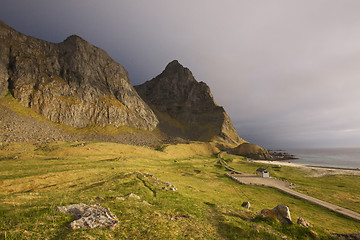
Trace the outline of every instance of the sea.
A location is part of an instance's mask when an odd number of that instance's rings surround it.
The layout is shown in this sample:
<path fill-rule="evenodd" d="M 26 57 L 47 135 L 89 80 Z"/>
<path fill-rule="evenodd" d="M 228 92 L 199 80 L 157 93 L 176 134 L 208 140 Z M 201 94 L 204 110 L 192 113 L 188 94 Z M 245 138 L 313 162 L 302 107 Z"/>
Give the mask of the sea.
<path fill-rule="evenodd" d="M 289 162 L 314 166 L 331 167 L 345 168 L 360 169 L 360 148 L 313 148 L 311 149 L 286 149 L 286 152 L 295 155 L 298 159 L 290 160 L 286 160 Z"/>

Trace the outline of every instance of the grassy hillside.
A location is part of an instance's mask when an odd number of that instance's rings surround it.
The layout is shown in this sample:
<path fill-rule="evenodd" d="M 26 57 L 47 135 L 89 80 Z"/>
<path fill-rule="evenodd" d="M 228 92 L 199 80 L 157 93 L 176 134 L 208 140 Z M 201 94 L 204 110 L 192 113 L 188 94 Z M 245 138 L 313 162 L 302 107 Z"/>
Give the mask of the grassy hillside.
<path fill-rule="evenodd" d="M 195 143 L 164 146 L 154 149 L 111 143 L 75 143 L 60 142 L 45 144 L 1 144 L 0 152 L 0 237 L 7 239 L 168 239 L 280 239 L 283 235 L 290 239 L 327 239 L 330 233 L 346 233 L 359 232 L 359 223 L 346 218 L 327 210 L 284 194 L 270 188 L 241 185 L 224 176 L 225 171 L 218 162 L 216 155 L 217 149 L 211 143 Z M 116 230 L 100 229 L 70 230 L 67 226 L 72 220 L 72 216 L 54 211 L 55 206 L 61 206 L 81 202 L 87 204 L 99 203 L 116 214 L 121 222 Z M 315 227 L 308 229 L 297 225 L 283 226 L 277 221 L 258 218 L 257 213 L 264 208 L 272 208 L 280 203 L 289 206 L 294 221 L 301 216 L 312 223 Z M 152 174 L 161 180 L 175 185 L 178 191 L 163 190 L 150 179 L 139 176 L 136 171 Z M 229 162 L 251 173 L 257 165 L 228 156 Z M 337 193 L 346 194 L 350 192 L 347 184 L 355 179 L 350 176 L 340 176 L 346 184 L 338 189 Z M 134 193 L 140 196 L 141 200 L 127 199 L 123 201 L 115 199 L 130 193 Z M 318 191 L 315 186 L 329 186 L 325 180 L 313 185 L 308 191 Z M 321 179 L 297 175 L 299 185 L 308 178 L 314 181 Z M 247 210 L 241 207 L 242 201 L 251 201 L 252 210 Z M 277 172 L 279 177 L 287 177 L 288 171 L 282 168 Z M 351 204 L 352 199 L 344 198 L 343 204 Z M 98 196 L 104 197 L 104 201 L 99 202 L 94 199 Z M 146 201 L 152 205 L 143 204 L 142 200 Z"/>

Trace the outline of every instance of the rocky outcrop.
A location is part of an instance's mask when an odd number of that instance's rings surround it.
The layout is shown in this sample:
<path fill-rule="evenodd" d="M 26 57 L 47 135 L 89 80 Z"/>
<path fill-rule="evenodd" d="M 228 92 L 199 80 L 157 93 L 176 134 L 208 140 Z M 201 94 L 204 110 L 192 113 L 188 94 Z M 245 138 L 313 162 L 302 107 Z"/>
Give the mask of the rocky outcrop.
<path fill-rule="evenodd" d="M 268 151 L 254 144 L 248 143 L 243 143 L 234 148 L 230 151 L 233 154 L 243 156 L 254 159 L 265 159 L 267 160 L 272 159 L 272 158 Z"/>
<path fill-rule="evenodd" d="M 77 36 L 71 36 L 63 42 L 57 44 L 48 42 L 24 35 L 12 29 L 0 20 L 0 96 L 4 96 L 9 91 L 24 106 L 31 108 L 49 120 L 77 128 L 93 125 L 103 126 L 112 125 L 116 127 L 123 126 L 129 126 L 142 129 L 151 130 L 157 126 L 158 120 L 154 113 L 138 95 L 129 80 L 127 71 L 104 51 L 94 46 Z"/>
<path fill-rule="evenodd" d="M 74 216 L 75 220 L 71 222 L 69 226 L 71 229 L 90 228 L 107 228 L 112 229 L 116 227 L 119 221 L 117 217 L 108 209 L 106 209 L 97 204 L 88 206 L 88 205 L 81 203 L 80 204 L 76 204 L 59 207 L 56 207 L 56 210 L 62 213 L 70 213 Z"/>
<path fill-rule="evenodd" d="M 160 130 L 171 136 L 175 136 L 192 140 L 212 140 L 216 139 L 228 144 L 237 145 L 243 141 L 238 135 L 223 107 L 217 105 L 214 100 L 209 88 L 204 82 L 197 82 L 189 69 L 182 66 L 179 62 L 175 60 L 169 63 L 161 74 L 153 79 L 135 87 L 138 93 L 155 112 L 160 122 L 159 125 Z"/>

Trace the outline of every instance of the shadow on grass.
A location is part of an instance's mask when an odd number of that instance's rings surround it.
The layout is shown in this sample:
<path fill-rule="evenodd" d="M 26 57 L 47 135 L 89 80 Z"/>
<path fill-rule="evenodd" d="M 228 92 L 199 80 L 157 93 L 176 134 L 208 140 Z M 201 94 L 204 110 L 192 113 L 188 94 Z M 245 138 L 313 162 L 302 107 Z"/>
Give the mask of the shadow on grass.
<path fill-rule="evenodd" d="M 210 221 L 212 221 L 213 225 L 217 227 L 217 232 L 221 235 L 223 239 L 233 240 L 234 239 L 267 239 L 269 240 L 274 239 L 278 239 L 278 237 L 270 233 L 247 227 L 245 223 L 243 227 L 236 222 L 233 222 L 229 219 L 225 218 L 223 213 L 220 212 L 215 204 L 203 202 L 210 207 L 210 211 L 212 216 Z M 244 220 L 240 215 L 236 214 L 232 214 L 232 217 L 235 217 Z"/>
<path fill-rule="evenodd" d="M 84 191 L 97 187 L 104 185 L 106 182 L 107 181 L 103 181 L 95 183 L 94 183 L 81 189 L 80 190 L 80 191 Z"/>
<path fill-rule="evenodd" d="M 69 228 L 69 225 L 72 220 L 67 222 L 66 222 L 60 226 L 60 228 L 56 231 L 55 236 L 49 239 L 53 240 L 64 239 L 68 239 L 68 237 L 67 237 L 73 230 Z"/>

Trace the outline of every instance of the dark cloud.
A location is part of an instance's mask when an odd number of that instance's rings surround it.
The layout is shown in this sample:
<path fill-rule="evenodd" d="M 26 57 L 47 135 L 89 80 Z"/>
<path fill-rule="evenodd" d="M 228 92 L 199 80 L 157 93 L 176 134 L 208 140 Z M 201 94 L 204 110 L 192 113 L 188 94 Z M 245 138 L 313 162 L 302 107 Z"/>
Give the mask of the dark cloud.
<path fill-rule="evenodd" d="M 157 0 L 150 1 L 80 0 L 73 1 L 25 0 L 3 0 L 0 9 L 0 17 L 12 27 L 24 33 L 53 42 L 60 42 L 70 35 L 75 34 L 104 49 L 128 70 L 133 83 L 138 84 L 150 79 L 160 73 L 169 61 L 176 59 L 191 69 L 197 79 L 208 83 L 218 104 L 223 105 L 231 117 L 240 135 L 250 141 L 269 147 L 338 146 L 360 146 L 360 114 L 358 110 L 360 102 L 360 64 L 360 2 L 356 0 L 305 0 L 299 1 L 277 0 L 228 0 L 220 2 L 215 0 L 191 1 L 179 1 Z"/>

